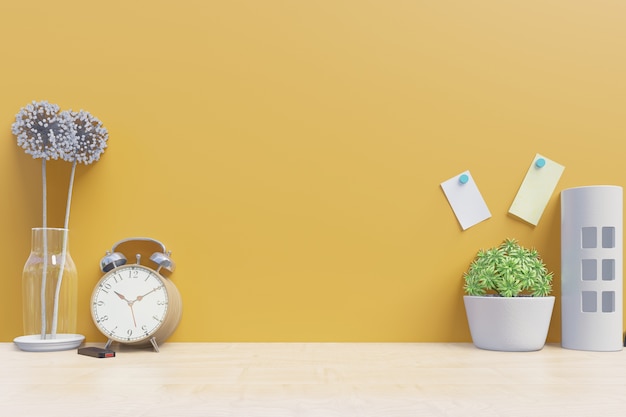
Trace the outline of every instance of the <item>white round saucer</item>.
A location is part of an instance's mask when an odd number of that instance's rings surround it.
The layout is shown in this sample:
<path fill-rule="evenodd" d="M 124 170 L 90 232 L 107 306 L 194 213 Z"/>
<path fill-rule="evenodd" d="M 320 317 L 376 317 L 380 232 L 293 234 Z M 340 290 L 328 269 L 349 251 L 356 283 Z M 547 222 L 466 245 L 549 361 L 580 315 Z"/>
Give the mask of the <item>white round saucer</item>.
<path fill-rule="evenodd" d="M 42 339 L 40 334 L 15 337 L 14 342 L 22 351 L 39 352 L 58 351 L 76 348 L 83 342 L 85 338 L 83 335 L 75 334 L 57 334 L 55 338 L 48 334 L 46 339 Z"/>

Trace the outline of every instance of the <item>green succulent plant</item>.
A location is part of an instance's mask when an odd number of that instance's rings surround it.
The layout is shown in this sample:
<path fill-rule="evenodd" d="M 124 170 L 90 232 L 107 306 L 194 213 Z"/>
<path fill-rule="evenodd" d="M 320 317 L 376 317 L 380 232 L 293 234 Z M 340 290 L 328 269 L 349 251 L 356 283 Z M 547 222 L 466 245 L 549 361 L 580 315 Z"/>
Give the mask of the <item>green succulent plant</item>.
<path fill-rule="evenodd" d="M 530 296 L 540 297 L 549 295 L 552 290 L 553 273 L 548 271 L 536 249 L 528 249 L 523 247 L 514 239 L 505 239 L 499 246 L 488 249 L 480 249 L 470 265 L 468 271 L 463 274 L 464 280 L 464 290 L 467 295 L 478 296 L 490 294 L 505 297 Z"/>

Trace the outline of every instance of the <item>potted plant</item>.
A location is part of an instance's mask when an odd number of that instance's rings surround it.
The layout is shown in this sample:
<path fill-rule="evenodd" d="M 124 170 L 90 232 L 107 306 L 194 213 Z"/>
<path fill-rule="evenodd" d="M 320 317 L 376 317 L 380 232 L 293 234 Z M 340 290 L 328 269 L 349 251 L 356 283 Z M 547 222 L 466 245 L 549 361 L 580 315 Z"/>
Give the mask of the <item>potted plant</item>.
<path fill-rule="evenodd" d="M 479 250 L 467 271 L 463 274 L 465 295 L 464 302 L 472 339 L 475 346 L 483 349 L 503 351 L 533 351 L 542 349 L 545 343 L 555 301 L 555 297 L 551 296 L 553 273 L 548 271 L 537 250 L 524 248 L 514 239 L 505 239 L 499 246 Z"/>

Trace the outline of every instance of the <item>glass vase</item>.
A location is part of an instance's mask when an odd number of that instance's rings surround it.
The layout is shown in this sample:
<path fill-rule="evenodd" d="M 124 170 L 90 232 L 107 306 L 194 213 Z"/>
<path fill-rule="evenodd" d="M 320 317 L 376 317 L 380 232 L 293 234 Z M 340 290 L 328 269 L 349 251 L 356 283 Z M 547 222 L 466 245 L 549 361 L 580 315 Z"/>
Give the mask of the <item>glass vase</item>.
<path fill-rule="evenodd" d="M 68 229 L 59 228 L 32 228 L 31 251 L 23 269 L 22 280 L 23 324 L 24 335 L 13 340 L 24 351 L 41 351 L 64 350 L 75 348 L 83 342 L 84 336 L 76 334 L 77 310 L 77 271 L 69 251 Z"/>

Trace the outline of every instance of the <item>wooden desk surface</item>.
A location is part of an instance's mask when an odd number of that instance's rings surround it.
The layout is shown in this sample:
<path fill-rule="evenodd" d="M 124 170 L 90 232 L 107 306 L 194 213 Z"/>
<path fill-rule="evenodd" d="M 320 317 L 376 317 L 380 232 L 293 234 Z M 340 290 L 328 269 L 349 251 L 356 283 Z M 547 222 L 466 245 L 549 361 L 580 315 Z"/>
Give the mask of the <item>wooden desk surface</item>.
<path fill-rule="evenodd" d="M 626 352 L 601 353 L 567 350 L 555 345 L 547 345 L 542 351 L 527 353 L 509 353 L 480 350 L 469 344 L 391 343 L 165 343 L 160 351 L 117 349 L 116 358 L 99 359 L 78 355 L 76 350 L 46 353 L 23 352 L 11 343 L 1 343 L 0 348 L 0 416 L 56 417 L 123 416 L 162 416 L 175 417 L 198 416 L 276 417 L 429 416 L 489 417 L 494 416 L 521 417 L 536 416 L 626 416 Z"/>

